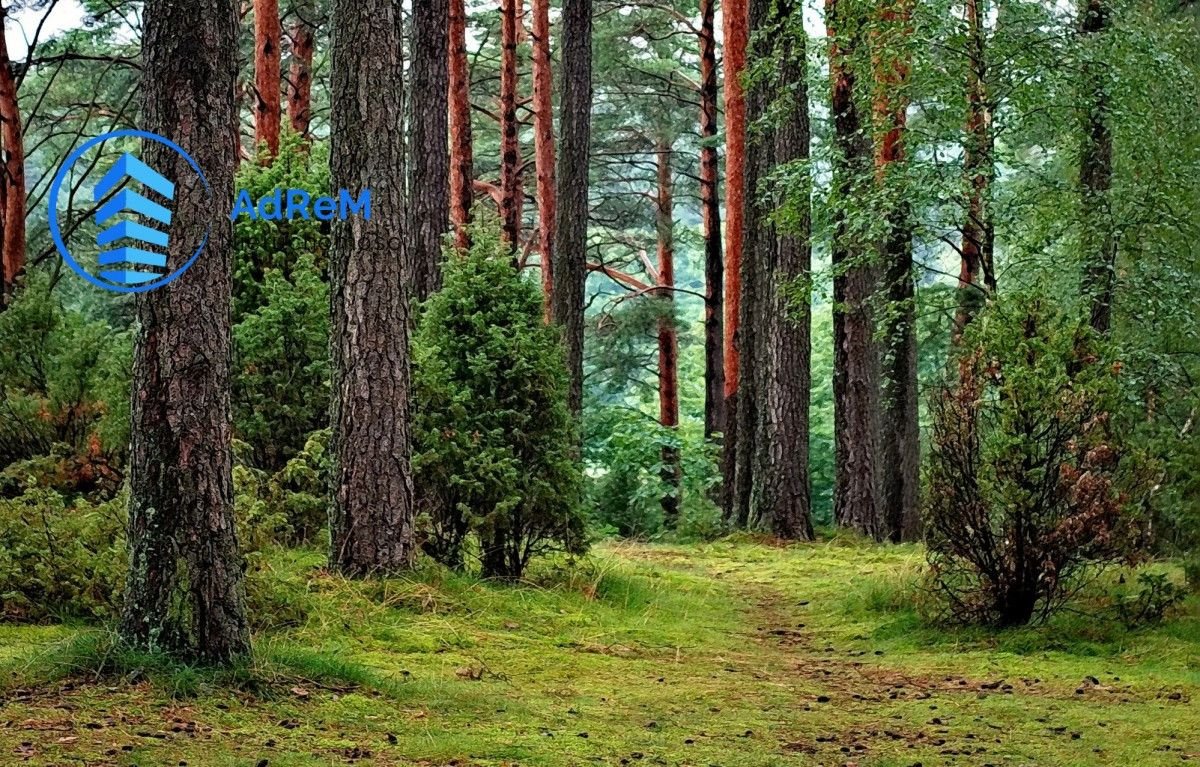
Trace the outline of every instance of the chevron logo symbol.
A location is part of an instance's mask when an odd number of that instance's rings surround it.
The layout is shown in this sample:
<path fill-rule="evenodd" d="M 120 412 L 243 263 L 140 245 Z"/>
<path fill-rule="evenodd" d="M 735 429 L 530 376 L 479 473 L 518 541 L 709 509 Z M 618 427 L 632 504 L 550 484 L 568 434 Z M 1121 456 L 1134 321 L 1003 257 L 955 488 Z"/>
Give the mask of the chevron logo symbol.
<path fill-rule="evenodd" d="M 112 166 L 94 189 L 93 198 L 98 207 L 95 214 L 95 223 L 103 228 L 121 214 L 128 212 L 141 217 L 141 222 L 127 219 L 117 221 L 103 229 L 97 237 L 97 244 L 101 249 L 98 258 L 101 278 L 115 284 L 125 286 L 141 284 L 162 278 L 167 267 L 167 255 L 147 248 L 168 248 L 169 233 L 148 224 L 159 224 L 168 228 L 173 217 L 170 210 L 125 185 L 131 180 L 156 193 L 170 202 L 174 200 L 174 184 L 130 153 L 124 153 Z"/>

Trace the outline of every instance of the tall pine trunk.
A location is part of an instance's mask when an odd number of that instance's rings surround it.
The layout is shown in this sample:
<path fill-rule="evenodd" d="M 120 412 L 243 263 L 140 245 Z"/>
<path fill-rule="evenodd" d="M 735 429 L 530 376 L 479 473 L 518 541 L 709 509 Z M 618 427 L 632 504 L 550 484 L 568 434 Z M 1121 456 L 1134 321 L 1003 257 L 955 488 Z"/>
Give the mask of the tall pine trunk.
<path fill-rule="evenodd" d="M 409 305 L 403 279 L 408 272 L 402 231 L 404 159 L 400 5 L 392 0 L 333 0 L 331 171 L 333 186 L 356 192 L 371 189 L 372 218 L 333 222 L 330 265 L 333 457 L 334 461 L 331 518 L 331 566 L 345 574 L 356 577 L 408 568 L 414 553 L 413 490 L 411 468 Z"/>
<path fill-rule="evenodd" d="M 557 171 L 558 199 L 552 308 L 555 320 L 563 329 L 570 379 L 569 403 L 573 413 L 580 414 L 582 409 L 583 372 L 584 300 L 587 263 L 586 253 L 589 216 L 588 200 L 592 91 L 592 0 L 563 0 L 560 141 Z"/>
<path fill-rule="evenodd" d="M 500 108 L 501 153 L 500 164 L 500 200 L 499 211 L 503 234 L 515 254 L 520 245 L 522 192 L 520 175 L 521 164 L 517 110 L 518 69 L 517 50 L 519 41 L 520 19 L 523 0 L 501 0 L 501 61 L 499 102 Z"/>
<path fill-rule="evenodd" d="M 813 539 L 809 466 L 809 423 L 811 384 L 811 223 L 810 182 L 806 176 L 800 184 L 777 192 L 770 197 L 783 217 L 774 225 L 774 245 L 762 270 L 763 291 L 764 381 L 759 421 L 756 490 L 752 510 L 751 525 L 789 541 Z M 806 39 L 800 7 L 790 2 L 778 2 L 770 31 L 778 47 L 779 67 L 776 93 L 787 107 L 774 128 L 775 144 L 763 151 L 773 151 L 775 166 L 806 162 L 809 157 L 810 134 L 806 74 Z"/>
<path fill-rule="evenodd" d="M 743 339 L 739 328 L 742 314 L 742 258 L 746 185 L 746 106 L 741 79 L 746 65 L 749 17 L 746 0 L 726 0 L 722 9 L 724 53 L 723 59 L 726 132 L 726 194 L 724 286 L 723 301 L 724 337 L 723 347 L 725 412 L 724 447 L 722 461 L 724 512 L 729 522 L 738 523 L 736 478 L 738 450 L 737 442 L 739 421 L 740 349 Z"/>
<path fill-rule="evenodd" d="M 17 86 L 4 34 L 7 23 L 7 8 L 0 6 L 0 124 L 0 149 L 4 151 L 3 177 L 0 181 L 0 308 L 4 307 L 10 299 L 15 281 L 24 269 L 26 257 L 26 228 L 25 213 L 26 201 L 25 156 L 22 120 L 19 108 Z"/>
<path fill-rule="evenodd" d="M 232 223 L 226 211 L 232 210 L 238 153 L 235 103 L 238 15 L 234 0 L 146 0 L 143 10 L 143 127 L 178 143 L 203 168 L 210 188 L 188 181 L 196 176 L 186 159 L 156 141 L 143 142 L 142 160 L 176 182 L 168 265 L 178 269 L 208 232 L 204 253 L 187 272 L 173 282 L 136 297 L 138 322 L 133 363 L 128 541 L 131 558 L 119 634 L 127 644 L 143 650 L 169 652 L 184 660 L 222 665 L 250 652 L 250 639 L 243 588 L 243 564 L 235 534 L 230 376 L 231 361 Z"/>
<path fill-rule="evenodd" d="M 1117 247 L 1109 206 L 1109 195 L 1113 180 L 1113 140 L 1109 122 L 1109 104 L 1104 75 L 1097 46 L 1110 25 L 1111 10 L 1106 0 L 1082 0 L 1080 28 L 1081 44 L 1092 49 L 1084 52 L 1083 80 L 1086 109 L 1080 158 L 1081 215 L 1081 241 L 1083 266 L 1083 296 L 1090 306 L 1090 325 L 1099 332 L 1107 333 L 1111 326 L 1115 287 Z"/>
<path fill-rule="evenodd" d="M 469 240 L 466 227 L 470 222 L 472 205 L 474 201 L 473 182 L 474 178 L 470 91 L 471 85 L 466 45 L 466 21 L 465 0 L 449 0 L 448 44 L 449 110 L 448 116 L 450 139 L 450 220 L 456 228 L 456 244 L 461 249 L 468 248 Z"/>
<path fill-rule="evenodd" d="M 966 0 L 968 67 L 966 91 L 968 104 L 964 150 L 964 175 L 968 194 L 961 247 L 961 263 L 958 286 L 958 297 L 953 340 L 958 343 L 966 326 L 974 319 L 986 300 L 997 289 L 994 262 L 994 228 L 991 216 L 991 183 L 995 175 L 992 111 L 987 83 L 987 53 L 984 23 L 985 11 L 984 0 Z"/>
<path fill-rule="evenodd" d="M 555 156 L 553 108 L 553 81 L 551 63 L 549 0 L 532 0 L 533 74 L 533 95 L 536 186 L 539 226 L 538 246 L 540 254 L 542 283 L 547 321 L 552 317 L 554 228 L 556 220 Z"/>
<path fill-rule="evenodd" d="M 309 139 L 312 113 L 312 80 L 317 22 L 317 10 L 313 0 L 300 0 L 294 4 L 295 19 L 290 30 L 291 50 L 287 88 L 288 92 L 287 113 L 292 130 L 300 136 Z"/>
<path fill-rule="evenodd" d="M 872 149 L 865 135 L 855 97 L 856 78 L 853 63 L 864 22 L 856 0 L 826 0 L 825 8 L 830 46 L 831 106 L 834 124 L 833 197 L 835 234 L 831 252 L 834 275 L 834 374 L 835 466 L 834 513 L 837 523 L 879 540 L 883 537 L 878 459 L 880 436 L 880 374 L 871 304 L 878 280 L 873 245 L 850 215 L 849 206 L 867 197 L 871 176 Z"/>
<path fill-rule="evenodd" d="M 254 0 L 255 68 L 256 109 L 255 114 L 255 144 L 266 145 L 270 159 L 278 155 L 281 123 L 281 54 L 280 45 L 281 29 L 278 0 Z"/>
<path fill-rule="evenodd" d="M 919 534 L 919 486 L 918 361 L 911 209 L 905 184 L 908 94 L 907 88 L 911 67 L 911 55 L 908 50 L 911 27 L 911 0 L 891 0 L 877 10 L 874 33 L 875 91 L 873 109 L 876 134 L 875 164 L 877 181 L 883 194 L 887 227 L 880 247 L 886 302 L 882 357 L 883 390 L 880 458 L 882 514 L 886 534 L 892 541 L 915 540 Z"/>
<path fill-rule="evenodd" d="M 715 30 L 715 0 L 700 0 L 701 21 L 699 38 L 700 60 L 700 132 L 702 143 L 700 154 L 700 186 L 705 275 L 705 437 L 710 439 L 725 429 L 723 309 L 724 275 L 721 217 L 719 159 L 717 143 L 718 129 L 718 79 Z"/>
<path fill-rule="evenodd" d="M 658 277 L 656 295 L 663 303 L 657 329 L 660 424 L 671 443 L 663 445 L 661 452 L 662 476 L 669 490 L 661 500 L 665 525 L 669 529 L 675 529 L 679 518 L 682 471 L 680 450 L 675 443 L 679 420 L 678 341 L 674 312 L 674 213 L 673 209 L 672 146 L 668 140 L 660 138 L 656 147 L 657 180 L 656 217 Z"/>
<path fill-rule="evenodd" d="M 405 277 L 412 296 L 419 301 L 424 301 L 441 287 L 441 266 L 443 237 L 449 231 L 450 155 L 448 142 L 449 74 L 449 0 L 417 0 L 412 9 L 412 48 L 409 141 L 408 251 L 405 258 L 411 272 Z"/>

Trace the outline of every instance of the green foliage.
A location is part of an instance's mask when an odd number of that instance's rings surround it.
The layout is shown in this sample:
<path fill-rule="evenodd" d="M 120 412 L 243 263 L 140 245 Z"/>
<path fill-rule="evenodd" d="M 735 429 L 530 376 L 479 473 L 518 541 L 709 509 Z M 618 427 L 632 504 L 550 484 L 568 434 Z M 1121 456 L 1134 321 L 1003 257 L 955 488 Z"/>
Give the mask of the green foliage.
<path fill-rule="evenodd" d="M 414 466 L 427 551 L 441 561 L 460 567 L 464 543 L 469 533 L 477 538 L 486 576 L 519 578 L 533 556 L 559 549 L 578 553 L 586 548 L 579 500 L 581 480 L 575 457 L 577 431 L 567 407 L 566 366 L 558 332 L 544 323 L 541 295 L 510 266 L 508 252 L 493 228 L 477 227 L 470 253 L 449 258 L 445 267 L 445 287 L 426 304 L 414 341 L 415 435 Z"/>
<path fill-rule="evenodd" d="M 235 345 L 233 387 L 236 433 L 251 446 L 254 465 L 273 470 L 279 469 L 302 449 L 309 434 L 327 425 L 330 391 L 328 289 L 310 254 L 300 254 L 287 275 L 275 268 L 266 272 L 262 284 L 263 304 L 246 315 L 233 331 Z"/>
<path fill-rule="evenodd" d="M 302 451 L 295 456 L 279 471 L 273 474 L 241 464 L 235 466 L 234 474 L 240 541 L 244 550 L 261 550 L 274 545 L 308 545 L 316 543 L 328 522 L 328 491 L 332 465 L 328 450 L 331 430 L 323 429 L 310 435 Z"/>
<path fill-rule="evenodd" d="M 1116 600 L 1117 613 L 1124 625 L 1129 628 L 1159 624 L 1167 617 L 1169 613 L 1182 603 L 1186 596 L 1185 590 L 1176 585 L 1166 573 L 1156 572 L 1143 572 L 1138 575 L 1139 590 L 1134 594 L 1118 593 Z"/>
<path fill-rule="evenodd" d="M 122 496 L 98 505 L 80 499 L 71 504 L 52 489 L 33 489 L 12 500 L 0 499 L 0 617 L 8 620 L 37 621 L 70 617 L 106 618 L 115 615 L 123 585 L 126 559 L 124 539 L 126 500 Z"/>
<path fill-rule="evenodd" d="M 1140 542 L 1142 509 L 1151 485 L 1147 463 L 1129 441 L 1129 429 L 1121 422 L 1122 385 L 1111 345 L 1102 342 L 1088 327 L 1044 297 L 1019 294 L 993 304 L 988 313 L 971 325 L 956 368 L 932 398 L 933 421 L 926 473 L 926 531 L 933 577 L 954 619 L 1013 627 L 1048 615 L 1076 590 L 1093 566 L 1133 558 Z"/>
<path fill-rule="evenodd" d="M 88 466 L 121 461 L 129 440 L 129 361 L 132 357 L 130 336 L 64 307 L 45 279 L 35 273 L 10 306 L 0 314 L 0 469 L 20 460 L 56 454 L 63 474 L 69 474 L 73 460 L 80 473 L 62 478 L 72 489 L 93 490 L 96 471 L 88 478 Z"/>

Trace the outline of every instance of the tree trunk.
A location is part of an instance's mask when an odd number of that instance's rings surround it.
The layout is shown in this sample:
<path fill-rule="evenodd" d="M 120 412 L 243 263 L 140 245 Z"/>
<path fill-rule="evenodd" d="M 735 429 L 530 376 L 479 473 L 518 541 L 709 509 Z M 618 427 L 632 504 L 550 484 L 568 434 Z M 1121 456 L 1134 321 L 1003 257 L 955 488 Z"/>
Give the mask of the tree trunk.
<path fill-rule="evenodd" d="M 254 0 L 255 64 L 256 111 L 255 116 L 255 140 L 258 145 L 266 144 L 271 160 L 278 154 L 281 120 L 281 58 L 280 43 L 281 29 L 278 0 Z"/>
<path fill-rule="evenodd" d="M 588 198 L 592 92 L 592 0 L 563 0 L 560 141 L 557 172 L 558 202 L 556 231 L 553 302 L 554 320 L 563 327 L 570 378 L 569 406 L 578 417 L 582 409 L 583 371 L 584 299 L 587 262 Z"/>
<path fill-rule="evenodd" d="M 723 298 L 724 340 L 723 348 L 725 413 L 723 465 L 724 513 L 731 522 L 737 522 L 735 478 L 737 468 L 738 398 L 740 379 L 740 346 L 743 340 L 739 328 L 741 315 L 743 224 L 745 197 L 746 106 L 741 80 L 746 64 L 749 16 L 746 0 L 726 0 L 723 9 L 724 68 L 726 136 L 726 192 L 724 290 Z"/>
<path fill-rule="evenodd" d="M 553 83 L 551 63 L 549 0 L 532 0 L 533 71 L 534 75 L 533 98 L 535 137 L 536 188 L 539 222 L 539 246 L 546 317 L 548 322 L 552 316 L 554 227 L 556 218 L 555 159 L 553 108 Z"/>
<path fill-rule="evenodd" d="M 470 246 L 466 227 L 470 223 L 472 206 L 474 201 L 473 184 L 474 179 L 470 92 L 471 84 L 466 45 L 466 23 L 465 0 L 449 0 L 449 116 L 451 162 L 450 173 L 450 219 L 456 228 L 456 243 L 461 250 Z"/>
<path fill-rule="evenodd" d="M 237 74 L 238 12 L 233 0 L 146 0 L 143 17 L 143 121 L 146 128 L 179 144 L 204 170 L 210 187 L 185 181 L 196 177 L 188 161 L 157 141 L 143 141 L 142 160 L 177 182 L 168 252 L 169 264 L 178 269 L 208 232 L 204 253 L 181 278 L 137 297 L 138 328 L 134 350 L 131 425 L 129 539 L 130 563 L 120 633 L 123 640 L 138 649 L 169 652 L 187 661 L 222 664 L 249 653 L 250 641 L 243 588 L 243 565 L 235 532 L 232 474 L 231 351 L 232 223 L 226 211 L 232 210 L 238 150 L 234 93 Z"/>
<path fill-rule="evenodd" d="M 0 197 L 3 207 L 0 211 L 0 308 L 6 306 L 17 278 L 24 269 L 26 257 L 26 222 L 25 218 L 26 196 L 24 140 L 16 83 L 6 41 L 0 40 L 0 142 L 4 155 L 3 177 L 0 181 Z M 3 38 L 7 19 L 7 9 L 0 7 L 0 38 Z"/>
<path fill-rule="evenodd" d="M 519 41 L 520 19 L 523 0 L 501 0 L 502 58 L 500 76 L 500 119 L 501 141 L 500 183 L 501 195 L 499 212 L 504 237 L 515 254 L 520 245 L 522 192 L 520 180 L 521 163 L 516 101 L 517 103 L 518 73 L 517 50 Z"/>
<path fill-rule="evenodd" d="M 1084 268 L 1083 293 L 1090 306 L 1090 324 L 1098 332 L 1107 334 L 1111 326 L 1114 295 L 1117 250 L 1108 198 L 1113 179 L 1113 139 L 1108 123 L 1109 101 L 1105 86 L 1103 73 L 1095 51 L 1085 51 L 1083 78 L 1087 108 L 1081 157 L 1080 176 L 1082 215 L 1081 241 Z M 1094 46 L 1109 28 L 1111 11 L 1105 0 L 1082 0 L 1080 30 L 1081 44 Z"/>
<path fill-rule="evenodd" d="M 678 340 L 674 312 L 674 224 L 673 211 L 672 146 L 668 140 L 660 139 L 656 147 L 657 171 L 657 196 L 656 215 L 658 278 L 656 296 L 664 303 L 658 325 L 658 364 L 660 423 L 672 443 L 663 445 L 661 452 L 662 475 L 668 489 L 661 502 L 666 527 L 673 530 L 677 525 L 680 512 L 682 472 L 680 451 L 675 442 L 679 421 L 678 358 Z"/>
<path fill-rule="evenodd" d="M 882 514 L 887 536 L 894 542 L 919 538 L 919 432 L 916 318 L 911 209 L 905 186 L 905 146 L 909 100 L 907 90 L 912 61 L 907 49 L 911 32 L 911 0 L 890 0 L 891 4 L 880 7 L 873 33 L 875 72 L 874 119 L 877 136 L 875 159 L 876 176 L 887 209 L 883 212 L 888 225 L 881 244 L 887 306 L 884 334 L 881 442 Z"/>
<path fill-rule="evenodd" d="M 990 200 L 990 187 L 995 174 L 992 115 L 987 84 L 987 66 L 983 0 L 966 0 L 968 63 L 967 91 L 968 109 L 964 147 L 964 172 L 968 195 L 961 247 L 961 265 L 958 286 L 958 299 L 953 340 L 958 345 L 966 327 L 976 316 L 989 295 L 995 293 L 996 281 L 993 259 L 994 228 L 991 217 Z"/>
<path fill-rule="evenodd" d="M 449 229 L 450 160 L 448 140 L 449 74 L 448 70 L 449 34 L 449 0 L 419 0 L 413 4 L 412 21 L 411 106 L 409 120 L 411 158 L 409 162 L 409 225 L 406 261 L 412 271 L 405 277 L 412 296 L 419 301 L 424 301 L 441 287 L 441 267 L 443 238 Z"/>
<path fill-rule="evenodd" d="M 372 190 L 372 218 L 335 221 L 331 232 L 330 285 L 332 328 L 332 409 L 334 474 L 331 516 L 331 565 L 346 575 L 359 576 L 408 568 L 414 552 L 409 400 L 410 395 L 409 306 L 403 279 L 408 272 L 399 222 L 403 221 L 404 152 L 400 7 L 392 0 L 333 0 L 331 175 L 334 189 Z"/>
<path fill-rule="evenodd" d="M 723 309 L 724 276 L 723 251 L 721 239 L 721 207 L 719 187 L 719 160 L 717 144 L 718 126 L 718 81 L 715 30 L 715 0 L 701 0 L 700 55 L 700 99 L 701 103 L 700 132 L 702 143 L 700 154 L 700 189 L 706 289 L 705 306 L 705 438 L 710 439 L 725 429 Z"/>
<path fill-rule="evenodd" d="M 760 453 L 751 525 L 786 540 L 809 540 L 813 539 L 809 470 L 809 420 L 811 385 L 811 206 L 809 192 L 792 190 L 774 194 L 775 208 L 783 213 L 783 223 L 776 224 L 774 248 L 762 271 L 763 287 L 764 383 L 757 441 Z M 800 8 L 787 1 L 777 4 L 775 23 L 770 28 L 780 46 L 778 84 L 789 108 L 775 127 L 774 164 L 779 165 L 808 161 L 810 137 L 806 75 L 806 40 Z"/>
<path fill-rule="evenodd" d="M 294 132 L 307 140 L 311 140 L 310 132 L 312 95 L 312 79 L 317 23 L 317 11 L 313 0 L 300 0 L 295 6 L 296 20 L 290 29 L 291 49 L 287 108 L 290 125 Z"/>
<path fill-rule="evenodd" d="M 864 20 L 854 17 L 846 0 L 826 0 L 826 19 L 830 44 L 831 105 L 834 122 L 834 201 L 835 231 L 831 254 L 834 273 L 834 361 L 835 465 L 834 511 L 837 522 L 872 538 L 881 539 L 884 531 L 880 517 L 879 476 L 878 472 L 880 384 L 879 367 L 871 305 L 877 282 L 877 269 L 868 237 L 851 220 L 846 209 L 852 200 L 867 199 L 872 150 L 862 131 L 862 125 L 854 95 L 856 76 L 851 66 Z"/>

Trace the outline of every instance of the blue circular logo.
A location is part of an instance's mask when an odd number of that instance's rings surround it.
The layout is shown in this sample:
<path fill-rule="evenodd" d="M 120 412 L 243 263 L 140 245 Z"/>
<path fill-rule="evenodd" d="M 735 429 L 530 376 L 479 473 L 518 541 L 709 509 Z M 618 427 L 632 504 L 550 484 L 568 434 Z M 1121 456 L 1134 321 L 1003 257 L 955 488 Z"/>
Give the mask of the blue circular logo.
<path fill-rule="evenodd" d="M 130 152 L 125 153 L 109 166 L 93 190 L 93 206 L 89 211 L 100 231 L 94 240 L 98 255 L 81 260 L 72 255 L 63 235 L 58 202 L 63 188 L 74 166 L 91 150 L 110 140 L 132 138 L 157 142 L 173 150 L 190 165 L 211 201 L 212 190 L 203 172 L 193 158 L 176 143 L 155 133 L 133 129 L 121 129 L 90 139 L 72 153 L 59 169 L 50 187 L 48 221 L 53 242 L 69 267 L 87 282 L 106 290 L 122 293 L 141 293 L 166 285 L 179 277 L 195 263 L 206 245 L 209 235 L 207 229 L 187 262 L 168 273 L 168 255 L 172 215 L 171 206 L 175 198 L 175 184 Z M 69 223 L 68 238 L 81 229 L 82 219 Z M 137 185 L 153 191 L 164 204 L 143 195 Z M 93 269 L 85 268 L 84 263 L 95 264 Z"/>

